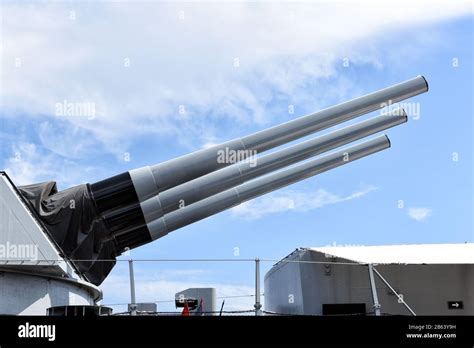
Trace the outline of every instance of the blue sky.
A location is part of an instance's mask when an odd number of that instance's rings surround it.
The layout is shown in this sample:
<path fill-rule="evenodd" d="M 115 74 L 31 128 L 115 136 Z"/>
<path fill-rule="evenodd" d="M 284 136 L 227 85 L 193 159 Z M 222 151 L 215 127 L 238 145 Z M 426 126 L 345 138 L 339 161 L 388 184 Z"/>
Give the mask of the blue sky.
<path fill-rule="evenodd" d="M 284 3 L 181 4 L 163 3 L 53 3 L 40 6 L 6 2 L 2 9 L 2 63 L 0 123 L 0 168 L 5 168 L 17 185 L 56 179 L 61 189 L 85 182 L 92 182 L 124 171 L 176 157 L 208 145 L 238 137 L 419 75 L 425 75 L 430 85 L 429 92 L 408 100 L 409 123 L 388 131 L 393 146 L 389 150 L 291 186 L 172 233 L 158 241 L 131 251 L 132 258 L 247 258 L 280 259 L 298 247 L 337 245 L 368 245 L 473 242 L 473 135 L 473 20 L 470 2 L 405 2 L 380 5 L 370 1 L 364 11 L 348 2 L 288 4 Z M 140 301 L 172 300 L 174 292 L 190 286 L 216 285 L 220 297 L 253 294 L 253 264 L 244 262 L 224 263 L 146 263 L 136 263 L 137 295 Z M 104 303 L 124 303 L 128 302 L 127 264 L 120 261 L 104 285 Z M 94 103 L 95 117 L 55 115 L 55 105 L 64 101 Z M 251 308 L 252 298 L 226 299 L 226 309 Z M 159 303 L 160 310 L 171 310 L 173 305 Z M 288 114 L 289 104 L 294 106 L 294 114 Z M 272 263 L 263 263 L 263 274 Z M 374 112 L 355 121 L 378 114 Z M 237 247 L 241 256 L 233 255 Z"/>

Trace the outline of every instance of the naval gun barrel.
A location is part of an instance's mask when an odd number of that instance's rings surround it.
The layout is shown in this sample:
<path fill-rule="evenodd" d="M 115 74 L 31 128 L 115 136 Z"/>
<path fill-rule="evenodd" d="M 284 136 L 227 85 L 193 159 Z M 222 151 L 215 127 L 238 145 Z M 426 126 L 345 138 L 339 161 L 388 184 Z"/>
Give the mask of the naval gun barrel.
<path fill-rule="evenodd" d="M 132 170 L 89 185 L 91 193 L 96 205 L 99 215 L 125 206 L 142 202 L 162 192 L 171 188 L 228 166 L 233 163 L 217 160 L 223 151 L 231 151 L 235 153 L 242 153 L 242 158 L 256 153 L 260 153 L 362 115 L 428 91 L 428 85 L 423 75 L 357 98 L 258 132 L 250 135 L 191 153 L 165 162 Z"/>
<path fill-rule="evenodd" d="M 390 147 L 390 141 L 385 134 L 372 139 L 337 151 L 313 160 L 263 176 L 216 194 L 164 215 L 150 222 L 144 227 L 137 228 L 141 230 L 146 228 L 149 239 L 141 240 L 136 237 L 142 234 L 130 229 L 115 236 L 120 250 L 127 248 L 133 248 L 164 236 L 173 231 L 220 212 L 267 193 L 319 174 L 380 151 Z"/>
<path fill-rule="evenodd" d="M 169 189 L 142 202 L 124 207 L 120 209 L 104 214 L 104 221 L 112 235 L 122 234 L 124 230 L 134 229 L 135 233 L 142 232 L 144 236 L 135 236 L 141 240 L 147 240 L 148 229 L 144 228 L 140 230 L 135 228 L 142 226 L 166 214 L 233 187 L 253 179 L 339 147 L 360 139 L 406 122 L 407 117 L 403 109 L 399 108 L 385 115 L 375 117 L 300 143 L 275 152 L 234 164 Z"/>

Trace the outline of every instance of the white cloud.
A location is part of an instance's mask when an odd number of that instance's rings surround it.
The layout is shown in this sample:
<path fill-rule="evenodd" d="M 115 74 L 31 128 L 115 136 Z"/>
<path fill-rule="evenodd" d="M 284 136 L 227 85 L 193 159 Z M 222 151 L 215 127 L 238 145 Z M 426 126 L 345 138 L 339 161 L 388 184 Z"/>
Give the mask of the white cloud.
<path fill-rule="evenodd" d="M 300 192 L 289 190 L 272 193 L 244 203 L 236 207 L 231 210 L 234 215 L 240 218 L 247 219 L 257 219 L 270 214 L 292 211 L 303 212 L 354 199 L 359 198 L 377 189 L 375 186 L 366 186 L 346 196 L 342 196 L 331 193 L 323 189 L 319 189 L 314 192 Z"/>
<path fill-rule="evenodd" d="M 7 3 L 2 6 L 2 84 L 9 87 L 2 90 L 2 108 L 5 114 L 34 116 L 47 123 L 38 130 L 42 145 L 59 154 L 74 157 L 95 150 L 100 142 L 106 151 L 121 155 L 134 140 L 144 135 L 167 136 L 191 147 L 201 146 L 213 138 L 217 142 L 237 134 L 240 126 L 262 125 L 289 118 L 285 111 L 269 106 L 280 99 L 295 104 L 297 113 L 303 103 L 312 108 L 359 94 L 358 86 L 336 73 L 336 66 L 347 56 L 352 63 L 368 64 L 378 69 L 384 69 L 384 63 L 391 55 L 394 60 L 404 51 L 402 44 L 417 46 L 408 53 L 412 57 L 427 44 L 425 38 L 417 40 L 415 28 L 471 13 L 470 1 L 411 2 L 385 1 L 365 4 L 348 2 L 288 3 L 218 3 L 124 2 L 24 4 Z M 77 117 L 63 117 L 60 132 L 56 132 L 54 106 L 63 100 L 95 103 L 97 116 L 92 119 Z M 410 40 L 403 39 L 395 44 L 393 52 L 379 51 L 373 42 L 385 42 L 396 32 L 410 32 Z M 46 140 L 51 131 L 66 139 L 76 139 L 80 144 L 68 141 L 61 146 L 50 146 Z M 225 134 L 218 132 L 217 121 L 224 122 Z M 187 113 L 179 114 L 179 105 L 184 105 Z M 234 67 L 235 57 L 239 62 L 239 67 Z M 125 67 L 128 58 L 131 66 Z"/>
<path fill-rule="evenodd" d="M 411 207 L 413 208 L 408 208 L 408 213 L 409 217 L 419 222 L 424 221 L 432 214 L 432 210 L 431 208 L 423 207 Z"/>
<path fill-rule="evenodd" d="M 90 176 L 97 175 L 97 169 L 89 166 L 84 168 L 80 166 L 77 162 L 69 160 L 50 153 L 46 153 L 33 143 L 24 142 L 20 142 L 12 147 L 12 155 L 6 161 L 6 166 L 5 170 L 16 185 L 25 185 L 49 180 L 54 181 L 58 178 L 62 178 L 58 189 L 62 189 L 82 183 L 83 175 L 87 174 Z"/>

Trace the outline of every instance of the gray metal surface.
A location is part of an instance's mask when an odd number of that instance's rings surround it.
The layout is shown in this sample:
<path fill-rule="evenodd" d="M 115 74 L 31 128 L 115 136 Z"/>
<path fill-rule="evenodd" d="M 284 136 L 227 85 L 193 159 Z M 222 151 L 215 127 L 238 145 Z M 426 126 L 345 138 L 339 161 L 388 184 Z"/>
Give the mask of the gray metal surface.
<path fill-rule="evenodd" d="M 47 308 L 54 306 L 95 305 L 97 301 L 101 299 L 102 295 L 101 291 L 92 284 L 81 280 L 36 274 L 32 272 L 0 270 L 0 315 L 46 315 Z"/>
<path fill-rule="evenodd" d="M 390 290 L 396 297 L 397 295 L 398 302 L 404 305 L 410 313 L 414 316 L 416 316 L 416 314 L 411 308 L 405 301 L 403 296 L 397 293 L 397 292 L 383 276 L 377 270 L 377 269 L 370 264 L 369 266 L 370 266 L 371 271 L 375 272 L 380 279 Z M 372 282 L 373 275 L 371 272 L 371 280 Z"/>
<path fill-rule="evenodd" d="M 0 315 L 46 315 L 46 309 L 51 306 L 70 305 L 92 305 L 102 297 L 101 291 L 91 283 L 82 280 L 69 262 L 61 257 L 60 252 L 55 245 L 49 238 L 15 190 L 13 185 L 8 179 L 6 174 L 0 172 Z"/>
<path fill-rule="evenodd" d="M 204 288 L 189 288 L 181 291 L 175 294 L 175 300 L 195 299 L 198 300 L 198 307 L 201 300 L 203 304 L 202 314 L 207 315 L 215 315 L 216 309 L 216 288 Z M 190 309 L 191 314 L 195 313 L 198 314 L 198 308 L 194 309 L 195 310 Z"/>
<path fill-rule="evenodd" d="M 55 274 L 64 274 L 68 273 L 72 276 L 72 267 L 68 268 L 66 262 L 60 257 L 59 252 L 30 212 L 17 193 L 5 174 L 0 174 L 0 245 L 5 252 L 0 253 L 0 266 L 5 265 L 12 266 L 16 265 L 29 266 L 39 269 L 48 269 Z M 52 260 L 58 260 L 54 263 Z"/>
<path fill-rule="evenodd" d="M 149 223 L 148 228 L 153 239 L 160 238 L 172 231 L 227 209 L 264 194 L 345 164 L 377 152 L 386 149 L 390 147 L 390 141 L 386 135 L 382 135 L 371 140 L 360 143 L 293 167 L 261 177 L 204 199 L 183 208 L 170 213 Z"/>
<path fill-rule="evenodd" d="M 128 304 L 128 311 L 130 312 L 135 311 L 135 313 L 138 312 L 148 312 L 150 313 L 157 312 L 157 304 L 152 302 L 150 303 L 142 303 Z"/>
<path fill-rule="evenodd" d="M 259 157 L 251 161 L 244 161 L 208 174 L 169 189 L 141 203 L 141 207 L 147 223 L 163 215 L 243 183 L 250 180 L 331 150 L 360 139 L 406 122 L 407 117 L 403 109 L 397 109 L 386 115 L 376 117 L 329 133 L 264 156 Z"/>
<path fill-rule="evenodd" d="M 264 276 L 265 310 L 285 314 L 322 315 L 322 304 L 349 304 L 364 303 L 368 312 L 372 312 L 373 300 L 369 276 L 366 263 L 359 265 L 354 261 L 332 256 L 309 249 L 298 249 L 275 265 Z M 417 315 L 474 315 L 474 264 L 411 264 L 395 263 L 393 264 L 379 264 L 374 267 L 374 281 L 382 314 L 405 315 L 411 316 L 413 314 L 394 293 L 392 289 L 402 296 Z M 448 301 L 463 301 L 463 309 L 449 309 Z M 390 285 L 390 288 L 376 273 L 379 272 Z M 446 253 L 452 252 L 447 245 Z"/>
<path fill-rule="evenodd" d="M 227 166 L 234 163 L 221 162 L 217 160 L 219 151 L 226 150 L 242 153 L 242 157 L 251 156 L 254 151 L 258 153 L 262 152 L 348 120 L 422 93 L 428 90 L 427 81 L 421 76 L 417 77 L 363 96 L 296 119 L 235 140 L 230 141 L 174 159 L 148 167 L 141 168 L 130 171 L 131 178 L 136 189 L 140 202 L 154 196 L 163 191 L 183 183 Z"/>

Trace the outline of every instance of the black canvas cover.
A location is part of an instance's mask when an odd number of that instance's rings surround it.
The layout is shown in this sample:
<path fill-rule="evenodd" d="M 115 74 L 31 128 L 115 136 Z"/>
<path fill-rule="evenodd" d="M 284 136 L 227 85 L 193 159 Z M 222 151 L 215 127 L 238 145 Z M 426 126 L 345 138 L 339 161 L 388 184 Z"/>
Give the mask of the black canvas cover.
<path fill-rule="evenodd" d="M 23 196 L 31 205 L 48 230 L 50 235 L 61 249 L 65 257 L 71 260 L 87 279 L 95 285 L 100 285 L 116 263 L 117 252 L 114 241 L 110 239 L 107 228 L 99 217 L 93 200 L 91 196 L 88 184 L 80 185 L 58 192 L 55 181 L 41 183 L 18 187 L 18 189 Z"/>

